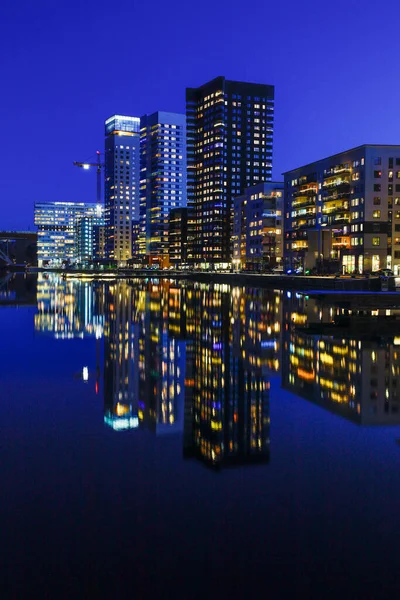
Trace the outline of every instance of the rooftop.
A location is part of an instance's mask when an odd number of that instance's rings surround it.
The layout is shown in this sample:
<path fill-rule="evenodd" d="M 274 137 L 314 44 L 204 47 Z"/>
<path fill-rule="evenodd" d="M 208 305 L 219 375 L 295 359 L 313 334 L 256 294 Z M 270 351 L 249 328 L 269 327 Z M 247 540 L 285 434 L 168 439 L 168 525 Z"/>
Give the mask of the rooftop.
<path fill-rule="evenodd" d="M 366 148 L 395 148 L 400 150 L 400 145 L 380 144 L 363 144 L 361 145 L 323 158 L 321 158 L 316 160 L 305 164 L 294 169 L 288 170 L 283 172 L 282 175 L 284 175 L 298 171 L 305 168 L 316 164 L 322 161 L 332 158 L 338 157 L 344 154 L 349 154 L 361 149 Z"/>

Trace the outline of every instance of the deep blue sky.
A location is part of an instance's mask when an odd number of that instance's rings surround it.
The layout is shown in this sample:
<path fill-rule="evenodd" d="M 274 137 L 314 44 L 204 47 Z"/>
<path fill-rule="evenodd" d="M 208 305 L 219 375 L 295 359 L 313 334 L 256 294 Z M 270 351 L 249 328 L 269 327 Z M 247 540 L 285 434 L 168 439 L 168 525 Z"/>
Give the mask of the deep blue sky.
<path fill-rule="evenodd" d="M 234 79 L 274 84 L 276 88 L 276 111 L 274 159 L 274 179 L 279 178 L 282 171 L 362 143 L 400 143 L 399 97 L 400 93 L 397 2 L 390 0 L 384 3 L 341 0 L 330 2 L 311 0 L 237 2 L 237 8 L 231 0 L 206 0 L 196 3 L 180 0 L 136 2 L 132 0 L 105 3 L 100 1 L 21 1 L 2 4 L 0 47 L 0 112 L 3 118 L 0 149 L 1 193 L 0 229 L 33 227 L 33 201 L 70 200 L 95 201 L 95 175 L 72 167 L 72 160 L 85 160 L 103 145 L 103 120 L 114 113 L 139 115 L 157 110 L 185 112 L 185 86 L 198 86 L 219 74 Z"/>

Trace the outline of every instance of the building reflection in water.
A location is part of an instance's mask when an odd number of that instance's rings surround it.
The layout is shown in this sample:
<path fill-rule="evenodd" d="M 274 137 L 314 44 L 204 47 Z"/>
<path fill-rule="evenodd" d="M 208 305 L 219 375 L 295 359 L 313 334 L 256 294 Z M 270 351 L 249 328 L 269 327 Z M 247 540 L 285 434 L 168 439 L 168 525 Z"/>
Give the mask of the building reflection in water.
<path fill-rule="evenodd" d="M 270 376 L 281 374 L 283 387 L 306 399 L 359 424 L 396 424 L 400 422 L 400 340 L 390 335 L 369 335 L 365 331 L 330 329 L 306 330 L 309 323 L 330 323 L 342 309 L 302 295 L 288 292 L 165 280 L 120 280 L 106 283 L 65 280 L 55 275 L 45 274 L 38 277 L 35 330 L 63 339 L 74 337 L 95 337 L 97 357 L 96 392 L 101 371 L 100 350 L 103 342 L 104 422 L 117 431 L 141 428 L 158 435 L 181 433 L 184 457 L 197 459 L 213 467 L 269 461 L 270 445 L 270 419 L 269 414 Z"/>
<path fill-rule="evenodd" d="M 30 274 L 0 273 L 0 307 L 5 306 L 36 306 L 37 286 L 37 276 Z"/>
<path fill-rule="evenodd" d="M 146 282 L 142 281 L 121 281 L 105 287 L 104 367 L 105 422 L 116 430 L 143 427 L 158 435 L 183 431 L 184 455 L 198 458 L 214 466 L 269 460 L 269 370 L 279 367 L 279 324 L 275 316 L 279 312 L 280 298 L 270 294 L 270 313 L 259 326 L 249 333 L 246 323 L 246 310 L 255 318 L 263 301 L 255 294 L 246 294 L 244 290 L 236 290 L 233 294 L 227 286 L 180 285 L 166 280 Z M 260 353 L 266 340 L 270 341 L 265 358 L 261 358 Z"/>
<path fill-rule="evenodd" d="M 139 325 L 134 319 L 133 294 L 133 288 L 123 283 L 105 284 L 105 296 L 104 353 L 104 422 L 117 431 L 139 427 L 138 413 L 138 379 L 136 366 L 138 358 L 137 346 Z"/>
<path fill-rule="evenodd" d="M 104 290 L 101 283 L 84 281 L 77 279 L 65 279 L 56 274 L 50 273 L 39 273 L 37 281 L 37 312 L 34 317 L 35 331 L 39 333 L 51 335 L 58 339 L 62 339 L 92 337 L 101 338 L 103 334 L 104 318 Z"/>
<path fill-rule="evenodd" d="M 266 374 L 267 361 L 260 360 L 261 338 L 257 337 L 259 347 L 257 352 L 252 337 L 246 326 L 246 319 L 242 317 L 247 305 L 252 312 L 258 305 L 251 296 L 247 296 L 245 290 L 232 290 L 227 286 L 217 284 L 213 286 L 196 285 L 188 291 L 187 302 L 190 307 L 187 314 L 191 336 L 187 365 L 184 445 L 184 455 L 198 458 L 211 466 L 218 467 L 269 460 L 269 396 L 270 384 Z"/>
<path fill-rule="evenodd" d="M 400 419 L 400 340 L 392 336 L 381 336 L 371 335 L 366 331 L 361 331 L 356 335 L 339 329 L 332 331 L 322 326 L 319 334 L 312 334 L 300 326 L 316 322 L 327 323 L 343 311 L 339 308 L 319 306 L 317 301 L 300 296 L 288 298 L 286 293 L 284 302 L 282 383 L 283 387 L 298 395 L 359 424 L 398 424 Z"/>

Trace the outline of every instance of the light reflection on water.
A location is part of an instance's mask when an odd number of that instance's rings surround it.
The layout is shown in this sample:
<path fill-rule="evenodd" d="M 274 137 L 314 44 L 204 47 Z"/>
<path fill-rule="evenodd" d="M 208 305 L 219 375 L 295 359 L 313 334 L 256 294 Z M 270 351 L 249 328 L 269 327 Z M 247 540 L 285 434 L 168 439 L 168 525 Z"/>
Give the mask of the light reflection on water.
<path fill-rule="evenodd" d="M 200 568 L 226 580 L 233 552 L 243 585 L 240 598 L 249 590 L 246 575 L 252 569 L 260 576 L 277 555 L 280 564 L 267 572 L 272 579 L 286 568 L 296 570 L 279 582 L 279 587 L 293 584 L 295 592 L 313 589 L 315 569 L 325 568 L 325 582 L 339 587 L 341 573 L 348 573 L 345 585 L 373 559 L 377 575 L 389 568 L 395 579 L 397 509 L 394 499 L 399 495 L 397 429 L 400 419 L 400 337 L 396 320 L 388 323 L 370 313 L 375 307 L 364 308 L 357 327 L 331 326 L 333 319 L 346 317 L 349 304 L 292 292 L 173 281 L 129 280 L 106 282 L 67 280 L 47 273 L 36 278 L 13 277 L 0 284 L 0 302 L 16 320 L 27 306 L 35 338 L 17 340 L 29 346 L 27 354 L 36 365 L 55 357 L 58 376 L 66 387 L 65 398 L 53 374 L 54 363 L 33 375 L 41 384 L 35 387 L 21 369 L 20 377 L 29 393 L 21 397 L 19 381 L 8 380 L 3 402 L 2 433 L 8 458 L 0 467 L 13 499 L 6 507 L 5 534 L 16 557 L 10 572 L 16 574 L 15 565 L 30 564 L 18 554 L 24 548 L 31 557 L 39 535 L 28 543 L 27 532 L 41 511 L 55 515 L 54 544 L 62 533 L 66 562 L 76 553 L 77 568 L 93 569 L 91 555 L 99 551 L 112 562 L 105 549 L 114 544 L 113 574 L 131 566 L 131 553 L 140 564 L 142 552 L 153 557 L 172 556 L 167 569 L 160 560 L 141 568 L 145 576 L 160 582 L 194 551 L 199 562 L 190 572 L 193 579 Z M 115 581 L 107 572 L 106 564 L 98 557 L 100 578 L 114 590 Z M 46 439 L 44 446 L 38 436 L 26 451 L 24 436 L 36 435 L 31 421 Z M 378 599 L 381 586 L 392 584 L 391 576 L 379 578 L 373 597 Z M 398 312 L 386 307 L 377 311 L 381 317 L 391 317 Z M 42 570 L 41 553 L 33 563 L 35 572 Z M 369 580 L 360 597 L 369 597 L 372 584 Z M 3 355 L 3 374 L 12 363 Z M 44 549 L 48 561 L 59 555 Z M 21 506 L 15 498 L 30 499 Z M 44 479 L 48 490 L 40 496 Z M 203 562 L 214 551 L 214 561 Z M 65 507 L 65 494 L 73 507 Z M 57 578 L 64 576 L 52 565 Z M 318 597 L 328 597 L 324 587 Z M 18 505 L 18 520 L 13 516 Z"/>

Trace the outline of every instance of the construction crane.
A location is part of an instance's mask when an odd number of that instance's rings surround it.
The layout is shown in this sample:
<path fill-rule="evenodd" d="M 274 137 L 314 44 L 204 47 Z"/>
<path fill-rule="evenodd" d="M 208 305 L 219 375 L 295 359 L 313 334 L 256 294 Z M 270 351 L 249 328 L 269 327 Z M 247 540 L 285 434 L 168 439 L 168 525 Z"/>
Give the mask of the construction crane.
<path fill-rule="evenodd" d="M 97 203 L 100 204 L 102 203 L 101 194 L 101 174 L 105 164 L 101 162 L 101 151 L 96 151 L 97 158 L 97 162 L 82 162 L 74 161 L 73 164 L 75 166 L 80 167 L 86 170 L 90 169 L 91 167 L 95 167 L 97 170 Z"/>

